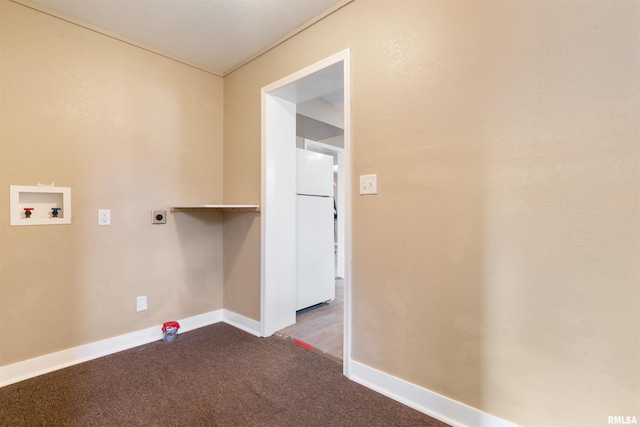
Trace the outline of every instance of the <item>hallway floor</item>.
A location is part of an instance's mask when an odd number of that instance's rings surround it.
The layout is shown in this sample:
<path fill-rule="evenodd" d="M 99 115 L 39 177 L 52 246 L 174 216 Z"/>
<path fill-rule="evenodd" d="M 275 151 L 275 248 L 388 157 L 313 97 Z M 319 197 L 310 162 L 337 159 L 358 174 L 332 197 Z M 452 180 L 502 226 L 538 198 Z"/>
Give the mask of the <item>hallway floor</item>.
<path fill-rule="evenodd" d="M 344 279 L 336 279 L 336 296 L 334 300 L 324 304 L 320 304 L 301 310 L 296 313 L 296 323 L 278 332 L 278 334 L 296 340 L 302 341 L 314 347 L 314 350 L 325 355 L 330 358 L 341 363 L 343 358 L 344 287 Z"/>

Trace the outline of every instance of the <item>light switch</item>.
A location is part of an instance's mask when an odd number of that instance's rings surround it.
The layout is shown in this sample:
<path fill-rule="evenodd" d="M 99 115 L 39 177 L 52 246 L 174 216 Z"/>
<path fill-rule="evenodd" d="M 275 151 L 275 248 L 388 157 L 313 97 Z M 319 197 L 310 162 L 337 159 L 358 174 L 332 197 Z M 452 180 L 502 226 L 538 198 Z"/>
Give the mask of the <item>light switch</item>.
<path fill-rule="evenodd" d="M 372 174 L 368 175 L 360 175 L 360 195 L 373 195 L 377 194 L 377 174 Z"/>

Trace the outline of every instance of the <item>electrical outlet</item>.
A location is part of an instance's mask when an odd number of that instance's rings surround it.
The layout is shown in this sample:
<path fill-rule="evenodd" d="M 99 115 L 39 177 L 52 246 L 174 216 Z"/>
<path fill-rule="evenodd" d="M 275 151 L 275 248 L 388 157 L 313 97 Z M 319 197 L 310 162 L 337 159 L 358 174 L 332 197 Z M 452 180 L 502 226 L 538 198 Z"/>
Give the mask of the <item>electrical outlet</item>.
<path fill-rule="evenodd" d="M 155 210 L 153 211 L 152 212 L 152 224 L 166 224 L 166 210 Z"/>
<path fill-rule="evenodd" d="M 143 311 L 148 309 L 148 305 L 147 296 L 138 296 L 136 299 L 136 311 L 138 312 Z"/>
<path fill-rule="evenodd" d="M 98 225 L 101 226 L 109 226 L 110 224 L 110 210 L 106 209 L 100 209 L 98 212 Z"/>

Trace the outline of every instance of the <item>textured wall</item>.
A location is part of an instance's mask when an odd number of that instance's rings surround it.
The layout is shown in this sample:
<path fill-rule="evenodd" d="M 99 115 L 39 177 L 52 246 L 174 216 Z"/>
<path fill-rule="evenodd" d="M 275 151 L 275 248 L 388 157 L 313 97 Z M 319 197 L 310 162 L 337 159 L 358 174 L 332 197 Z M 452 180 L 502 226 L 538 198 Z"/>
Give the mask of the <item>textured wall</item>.
<path fill-rule="evenodd" d="M 640 2 L 369 1 L 358 0 L 225 78 L 225 197 L 228 201 L 255 202 L 260 195 L 260 88 L 348 46 L 352 50 L 353 175 L 378 173 L 378 197 L 353 197 L 353 359 L 521 425 L 604 425 L 610 415 L 639 415 L 640 304 L 640 184 L 639 173 L 640 95 Z M 236 299 L 235 306 L 249 310 L 259 297 L 259 282 L 247 275 L 245 302 Z"/>
<path fill-rule="evenodd" d="M 150 225 L 151 209 L 168 209 L 172 203 L 222 201 L 222 79 L 6 0 L 0 2 L 0 366 L 186 317 L 222 308 L 222 218 L 218 215 L 169 214 L 167 225 Z M 60 186 L 71 187 L 73 211 L 71 226 L 9 227 L 9 185 L 31 185 L 54 182 Z M 111 208 L 112 226 L 97 227 L 97 210 Z M 135 297 L 147 294 L 150 309 L 136 314 Z"/>
<path fill-rule="evenodd" d="M 260 213 L 241 212 L 243 213 L 224 213 L 224 222 L 223 242 L 224 252 L 224 308 L 253 320 L 260 321 L 260 276 L 261 272 Z M 239 203 L 244 204 L 261 204 L 259 200 Z M 256 292 L 256 282 L 258 287 L 258 292 Z"/>

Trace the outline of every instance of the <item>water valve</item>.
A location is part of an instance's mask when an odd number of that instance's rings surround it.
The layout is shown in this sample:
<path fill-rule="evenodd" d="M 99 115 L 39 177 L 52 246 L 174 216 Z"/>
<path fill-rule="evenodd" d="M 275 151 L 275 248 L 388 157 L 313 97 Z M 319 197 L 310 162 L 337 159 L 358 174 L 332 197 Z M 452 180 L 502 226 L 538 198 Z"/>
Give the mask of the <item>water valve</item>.
<path fill-rule="evenodd" d="M 52 216 L 55 218 L 59 217 L 58 216 L 58 214 L 61 209 L 62 208 L 55 207 L 50 209 L 52 209 Z"/>
<path fill-rule="evenodd" d="M 28 208 L 24 208 L 26 218 L 30 218 L 31 215 L 33 210 L 35 209 L 33 208 L 26 207 Z"/>

